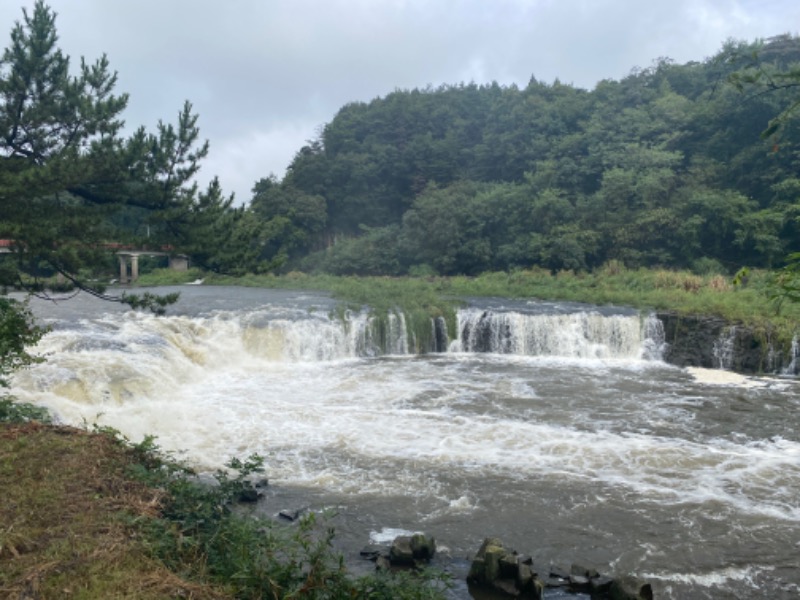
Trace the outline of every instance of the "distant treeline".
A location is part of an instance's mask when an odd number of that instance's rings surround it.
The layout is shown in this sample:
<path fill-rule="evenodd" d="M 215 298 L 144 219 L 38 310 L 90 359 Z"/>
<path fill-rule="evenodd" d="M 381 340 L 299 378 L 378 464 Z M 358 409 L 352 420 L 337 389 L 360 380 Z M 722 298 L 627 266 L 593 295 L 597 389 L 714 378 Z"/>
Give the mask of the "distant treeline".
<path fill-rule="evenodd" d="M 555 81 L 552 85 L 532 79 L 526 87 L 470 84 L 397 91 L 367 103 L 352 103 L 343 107 L 315 140 L 299 150 L 282 181 L 270 175 L 255 183 L 250 209 L 270 225 L 265 257 L 286 256 L 284 268 L 345 274 L 465 274 L 539 266 L 555 271 L 592 269 L 615 259 L 628 267 L 675 267 L 730 272 L 743 265 L 775 267 L 800 244 L 800 128 L 797 119 L 785 121 L 777 133 L 764 138 L 760 133 L 798 96 L 795 86 L 734 86 L 736 72 L 792 71 L 800 62 L 800 38 L 785 34 L 762 43 L 727 42 L 716 56 L 681 66 L 664 57 L 618 81 L 604 79 L 591 92 Z"/>

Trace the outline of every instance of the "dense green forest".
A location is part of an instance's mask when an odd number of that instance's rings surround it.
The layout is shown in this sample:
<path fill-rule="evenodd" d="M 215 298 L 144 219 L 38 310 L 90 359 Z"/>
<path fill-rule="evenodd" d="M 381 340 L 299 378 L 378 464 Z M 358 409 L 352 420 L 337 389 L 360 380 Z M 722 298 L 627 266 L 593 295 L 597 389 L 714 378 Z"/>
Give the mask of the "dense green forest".
<path fill-rule="evenodd" d="M 786 34 L 758 43 L 727 41 L 715 56 L 681 66 L 664 57 L 618 81 L 602 80 L 591 90 L 531 79 L 526 87 L 466 84 L 397 91 L 372 101 L 346 104 L 294 158 L 282 180 L 271 175 L 256 181 L 249 206 L 236 207 L 215 178 L 203 191 L 193 181 L 208 150 L 188 101 L 178 115 L 177 125 L 161 122 L 152 134 L 139 127 L 129 138 L 121 135 L 127 94 L 115 94 L 116 76 L 105 57 L 74 69 L 58 47 L 54 13 L 41 1 L 14 26 L 0 65 L 0 237 L 13 245 L 0 263 L 0 285 L 40 291 L 58 274 L 77 287 L 103 295 L 102 278 L 116 269 L 109 243 L 172 249 L 207 271 L 237 275 L 278 270 L 363 275 L 464 275 L 538 267 L 554 270 L 591 270 L 610 263 L 626 267 L 688 268 L 700 273 L 733 273 L 743 266 L 780 268 L 794 251 L 794 266 L 800 265 L 800 110 L 800 38 Z"/>
<path fill-rule="evenodd" d="M 591 91 L 558 82 L 546 83 L 532 78 L 526 87 L 466 84 L 397 91 L 367 103 L 355 102 L 342 107 L 316 138 L 298 151 L 282 181 L 271 175 L 255 183 L 250 210 L 268 223 L 269 239 L 263 257 L 284 256 L 284 269 L 349 274 L 466 274 L 540 266 L 556 271 L 592 269 L 613 260 L 630 267 L 667 267 L 731 273 L 743 265 L 772 268 L 782 265 L 787 253 L 800 249 L 800 125 L 789 114 L 775 121 L 797 97 L 794 83 L 778 77 L 796 71 L 800 58 L 800 38 L 784 34 L 761 43 L 727 42 L 713 58 L 681 65 L 663 57 L 619 80 L 601 80 Z M 776 131 L 761 135 L 772 122 Z"/>

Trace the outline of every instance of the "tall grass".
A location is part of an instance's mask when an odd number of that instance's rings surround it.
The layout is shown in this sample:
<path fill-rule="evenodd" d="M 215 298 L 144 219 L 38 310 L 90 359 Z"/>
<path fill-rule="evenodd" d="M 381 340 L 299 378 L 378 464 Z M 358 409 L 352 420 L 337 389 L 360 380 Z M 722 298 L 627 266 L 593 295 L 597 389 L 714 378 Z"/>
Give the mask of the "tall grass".
<path fill-rule="evenodd" d="M 164 268 L 162 269 L 156 269 L 146 273 L 141 274 L 136 282 L 136 285 L 145 287 L 171 285 L 179 285 L 193 282 L 205 278 L 204 272 L 198 268 L 192 268 L 185 271 L 180 271 Z"/>
<path fill-rule="evenodd" d="M 800 304 L 778 306 L 768 299 L 772 278 L 769 272 L 753 272 L 745 286 L 735 286 L 726 278 L 717 274 L 700 276 L 687 272 L 639 269 L 632 270 L 616 267 L 588 273 L 561 272 L 555 276 L 544 270 L 519 271 L 510 273 L 488 273 L 475 278 L 456 277 L 447 281 L 445 289 L 448 294 L 458 295 L 489 296 L 582 302 L 591 304 L 628 306 L 644 310 L 672 311 L 683 315 L 693 314 L 717 316 L 729 321 L 741 323 L 770 336 L 779 346 L 788 347 L 793 337 L 800 332 Z"/>
<path fill-rule="evenodd" d="M 403 310 L 419 340 L 431 335 L 430 318 L 445 317 L 449 336 L 455 335 L 455 312 L 464 297 L 499 297 L 570 301 L 601 305 L 628 306 L 644 310 L 660 310 L 715 316 L 768 332 L 784 346 L 800 331 L 800 304 L 786 304 L 779 308 L 767 298 L 773 276 L 768 272 L 752 272 L 745 286 L 733 286 L 730 279 L 718 274 L 698 275 L 690 272 L 655 269 L 630 270 L 613 261 L 591 273 L 564 271 L 555 274 L 543 269 L 535 269 L 486 273 L 476 277 L 344 277 L 290 273 L 282 276 L 266 275 L 236 277 L 207 275 L 205 281 L 210 284 L 327 291 L 350 307 L 368 306 L 379 316 L 393 309 Z"/>

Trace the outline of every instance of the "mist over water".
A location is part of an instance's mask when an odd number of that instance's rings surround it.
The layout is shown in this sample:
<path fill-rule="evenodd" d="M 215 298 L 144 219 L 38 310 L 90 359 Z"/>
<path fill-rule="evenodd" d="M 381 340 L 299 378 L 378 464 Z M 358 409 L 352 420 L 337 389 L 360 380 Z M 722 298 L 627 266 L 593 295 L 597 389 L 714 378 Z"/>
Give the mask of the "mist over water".
<path fill-rule="evenodd" d="M 271 486 L 266 511 L 290 502 L 314 508 L 333 506 L 340 512 L 334 523 L 348 551 L 366 544 L 386 528 L 422 530 L 435 535 L 457 561 L 476 551 L 483 538 L 494 534 L 541 564 L 583 562 L 611 574 L 635 573 L 653 580 L 659 598 L 795 598 L 800 590 L 800 416 L 800 389 L 793 379 L 721 379 L 713 373 L 677 369 L 659 361 L 664 338 L 654 318 L 631 311 L 563 304 L 477 300 L 458 314 L 458 337 L 449 341 L 447 352 L 411 356 L 403 316 L 395 315 L 379 336 L 368 313 L 351 313 L 343 321 L 330 316 L 336 304 L 322 294 L 228 288 L 186 287 L 173 315 L 161 318 L 121 310 L 83 298 L 62 304 L 34 304 L 34 311 L 54 327 L 39 345 L 48 361 L 16 376 L 13 391 L 20 399 L 49 407 L 65 423 L 109 425 L 136 441 L 148 434 L 201 469 L 217 469 L 233 456 L 264 454 Z"/>

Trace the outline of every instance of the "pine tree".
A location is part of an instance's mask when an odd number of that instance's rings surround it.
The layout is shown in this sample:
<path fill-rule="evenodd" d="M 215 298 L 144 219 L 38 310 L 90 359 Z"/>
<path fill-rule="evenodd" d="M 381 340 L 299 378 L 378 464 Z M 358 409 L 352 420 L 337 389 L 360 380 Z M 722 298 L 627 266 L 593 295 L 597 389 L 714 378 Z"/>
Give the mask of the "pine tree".
<path fill-rule="evenodd" d="M 48 277 L 58 273 L 72 285 L 102 297 L 141 306 L 142 300 L 106 295 L 103 287 L 89 280 L 90 273 L 99 267 L 114 268 L 113 244 L 149 244 L 191 254 L 195 263 L 219 271 L 236 272 L 259 269 L 259 233 L 243 210 L 232 208 L 233 196 L 225 197 L 215 179 L 203 193 L 193 181 L 210 146 L 200 140 L 197 118 L 186 101 L 175 126 L 159 122 L 156 133 L 148 133 L 141 127 L 128 138 L 122 137 L 122 114 L 128 102 L 128 94 L 114 94 L 117 78 L 105 55 L 90 65 L 83 59 L 73 75 L 69 59 L 57 46 L 56 13 L 39 0 L 30 13 L 23 8 L 23 18 L 11 30 L 11 40 L 0 61 L 0 238 L 10 242 L 11 255 L 0 255 L 0 285 L 42 292 Z M 156 311 L 163 310 L 163 303 L 143 303 Z"/>

